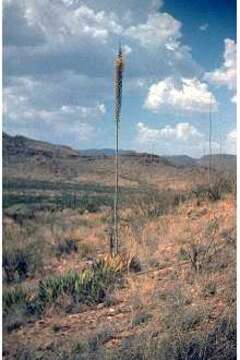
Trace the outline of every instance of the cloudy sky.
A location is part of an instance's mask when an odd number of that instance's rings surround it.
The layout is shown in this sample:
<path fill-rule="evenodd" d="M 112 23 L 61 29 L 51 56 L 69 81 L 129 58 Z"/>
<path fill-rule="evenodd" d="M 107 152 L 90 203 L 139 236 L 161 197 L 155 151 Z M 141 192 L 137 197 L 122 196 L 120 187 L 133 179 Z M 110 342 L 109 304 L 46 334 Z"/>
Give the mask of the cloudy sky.
<path fill-rule="evenodd" d="M 235 153 L 236 128 L 236 5 L 234 0 L 180 0 L 23 0 L 5 0 L 3 6 L 3 59 L 4 83 L 3 94 L 4 130 L 12 135 L 19 134 L 55 143 L 67 144 L 77 149 L 114 147 L 113 92 L 113 63 L 121 40 L 126 64 L 124 76 L 122 113 L 120 128 L 120 147 L 163 154 L 184 154 L 199 156 L 208 152 L 208 139 L 209 117 L 211 112 L 213 125 L 213 148 L 215 152 Z"/>

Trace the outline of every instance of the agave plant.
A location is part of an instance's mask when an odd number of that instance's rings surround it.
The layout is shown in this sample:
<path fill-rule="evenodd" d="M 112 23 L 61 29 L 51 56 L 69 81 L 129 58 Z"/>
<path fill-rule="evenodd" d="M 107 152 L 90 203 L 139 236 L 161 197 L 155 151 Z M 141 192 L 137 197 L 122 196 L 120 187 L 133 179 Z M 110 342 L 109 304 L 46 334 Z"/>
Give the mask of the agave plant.
<path fill-rule="evenodd" d="M 47 304 L 54 303 L 60 295 L 66 294 L 71 297 L 74 302 L 97 303 L 103 301 L 106 291 L 110 289 L 112 285 L 114 285 L 116 281 L 120 276 L 119 270 L 115 267 L 101 260 L 95 263 L 92 269 L 87 269 L 80 273 L 73 272 L 71 271 L 64 275 L 50 277 L 39 283 L 37 298 L 38 302 L 43 310 Z"/>

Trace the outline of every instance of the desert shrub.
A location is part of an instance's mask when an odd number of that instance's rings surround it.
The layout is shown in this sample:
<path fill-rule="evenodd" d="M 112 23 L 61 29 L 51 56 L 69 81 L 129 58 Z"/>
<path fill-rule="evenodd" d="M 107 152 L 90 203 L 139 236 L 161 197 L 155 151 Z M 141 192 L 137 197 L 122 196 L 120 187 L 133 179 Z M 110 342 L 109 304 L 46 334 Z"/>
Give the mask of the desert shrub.
<path fill-rule="evenodd" d="M 7 314 L 8 315 L 3 316 L 3 330 L 8 332 L 8 333 L 18 329 L 22 326 L 26 324 L 26 310 L 27 312 L 25 305 L 22 304 L 14 307 L 12 312 Z"/>
<path fill-rule="evenodd" d="M 236 230 L 235 228 L 232 228 L 228 229 L 224 229 L 221 233 L 221 237 L 223 238 L 225 243 L 235 248 L 236 248 Z"/>
<path fill-rule="evenodd" d="M 201 305 L 191 306 L 190 295 L 187 291 L 180 287 L 170 292 L 166 300 L 166 306 L 162 320 L 164 328 L 162 331 L 163 337 L 161 333 L 156 337 L 157 345 L 157 355 L 152 359 L 161 359 L 186 360 L 190 359 L 203 360 L 212 359 L 217 360 L 219 355 L 219 359 L 235 359 L 234 352 L 236 349 L 236 326 L 235 315 L 232 307 L 222 315 L 214 325 L 214 327 L 209 326 L 210 322 L 211 310 Z"/>
<path fill-rule="evenodd" d="M 94 212 L 96 212 L 100 210 L 102 206 L 108 206 L 106 207 L 112 206 L 112 201 L 113 203 L 112 197 L 108 195 L 94 195 L 90 196 L 88 195 L 84 195 L 80 200 L 80 204 L 79 202 L 78 208 L 83 211 L 87 211 L 91 213 Z"/>
<path fill-rule="evenodd" d="M 9 283 L 15 281 L 21 281 L 26 279 L 29 275 L 34 273 L 39 266 L 41 261 L 41 258 L 39 252 L 35 252 L 35 247 L 30 244 L 27 246 L 22 248 L 10 249 L 3 249 L 2 264 L 4 272 L 4 277 L 5 281 Z"/>
<path fill-rule="evenodd" d="M 193 187 L 192 192 L 193 196 L 197 198 L 198 203 L 207 199 L 208 191 L 208 186 L 202 185 L 198 185 Z"/>
<path fill-rule="evenodd" d="M 73 252 L 77 252 L 78 250 L 78 246 L 76 240 L 72 239 L 62 239 L 57 242 L 56 249 L 56 255 L 59 256 L 64 255 L 68 255 L 72 253 Z"/>
<path fill-rule="evenodd" d="M 138 272 L 142 271 L 142 266 L 141 261 L 138 257 L 134 255 L 130 260 L 128 266 L 129 271 L 132 272 L 138 273 Z"/>
<path fill-rule="evenodd" d="M 16 329 L 20 327 L 29 321 L 30 317 L 33 315 L 31 309 L 31 291 L 20 286 L 16 286 L 16 287 L 9 290 L 3 291 L 2 301 L 3 305 L 3 329 L 9 332 Z"/>
<path fill-rule="evenodd" d="M 24 249 L 17 249 L 13 252 L 4 252 L 2 260 L 2 265 L 5 272 L 6 282 L 11 282 L 17 279 L 22 280 L 26 278 L 29 272 L 29 262 L 30 264 L 29 253 Z"/>
<path fill-rule="evenodd" d="M 181 331 L 190 330 L 194 329 L 194 327 L 201 323 L 202 320 L 204 320 L 204 315 L 201 310 L 202 309 L 197 308 L 197 309 L 186 308 L 188 309 L 185 309 L 182 315 L 179 319 L 179 327 L 183 330 Z"/>
<path fill-rule="evenodd" d="M 203 295 L 205 298 L 213 296 L 216 294 L 216 283 L 212 281 L 208 281 L 204 287 L 202 291 Z"/>
<path fill-rule="evenodd" d="M 189 306 L 192 301 L 191 294 L 185 289 L 177 288 L 169 292 L 166 297 L 166 307 L 163 316 L 163 321 L 165 328 L 166 333 L 173 336 L 173 337 L 179 334 L 183 335 L 185 331 L 194 330 L 194 328 L 203 322 L 208 318 L 208 314 L 203 307 L 197 306 Z"/>
<path fill-rule="evenodd" d="M 191 239 L 188 249 L 182 248 L 181 251 L 185 258 L 189 259 L 192 267 L 196 272 L 202 272 L 210 269 L 213 262 L 217 255 L 217 250 L 215 242 L 217 233 L 219 226 L 217 219 L 212 219 L 214 220 L 209 221 L 205 228 L 203 233 L 199 238 L 195 239 Z"/>
<path fill-rule="evenodd" d="M 220 177 L 215 179 L 208 185 L 199 185 L 195 186 L 192 190 L 192 194 L 197 198 L 198 202 L 199 202 L 206 200 L 215 201 L 222 199 L 223 196 L 229 193 L 231 193 L 235 194 L 236 192 L 236 183 L 234 179 L 230 177 Z"/>
<path fill-rule="evenodd" d="M 226 192 L 224 188 L 224 183 L 222 179 L 218 179 L 220 180 L 216 180 L 212 185 L 211 183 L 208 189 L 208 196 L 209 200 L 214 201 L 220 200 L 225 193 Z"/>
<path fill-rule="evenodd" d="M 94 247 L 89 244 L 86 243 L 70 237 L 63 237 L 66 235 L 62 234 L 61 233 L 62 237 L 61 237 L 57 235 L 57 239 L 55 247 L 55 252 L 57 257 L 59 257 L 69 255 L 72 253 L 78 253 L 81 258 L 83 258 L 87 256 L 91 256 L 94 252 Z"/>
<path fill-rule="evenodd" d="M 235 196 L 236 192 L 236 176 L 227 175 L 229 176 L 224 176 L 217 180 L 218 182 L 221 187 L 223 193 L 233 193 Z"/>
<path fill-rule="evenodd" d="M 87 257 L 93 255 L 94 251 L 94 247 L 89 244 L 83 242 L 80 242 L 79 246 L 78 244 L 78 252 L 81 258 Z"/>
<path fill-rule="evenodd" d="M 104 343 L 105 343 L 113 338 L 113 334 L 112 329 L 107 328 L 100 332 L 99 331 L 92 337 L 85 342 L 84 343 L 80 343 L 74 346 L 71 356 L 69 356 L 69 359 L 84 360 L 118 360 L 116 359 L 125 360 L 127 359 L 132 360 L 139 360 L 152 359 L 152 358 L 144 356 L 150 353 L 148 349 L 144 349 L 144 347 L 152 346 L 152 344 L 147 344 L 146 339 L 142 336 L 137 337 L 132 336 L 123 340 L 120 347 L 107 350 L 104 347 Z"/>
<path fill-rule="evenodd" d="M 35 237 L 36 225 L 33 225 L 32 222 L 26 223 L 22 226 L 15 224 L 10 226 L 6 225 L 3 230 L 3 253 L 2 257 L 3 277 L 3 281 L 8 283 L 15 282 L 19 282 L 24 280 L 28 277 L 33 275 L 42 268 L 43 259 L 45 255 L 45 248 L 46 243 L 37 237 Z"/>
<path fill-rule="evenodd" d="M 225 318 L 218 322 L 214 328 L 206 333 L 199 331 L 198 333 L 186 332 L 178 336 L 155 334 L 143 334 L 139 336 L 134 336 L 124 339 L 119 348 L 114 350 L 102 359 L 117 360 L 123 360 L 127 359 L 136 360 L 144 360 L 148 359 L 155 360 L 225 360 L 236 360 L 236 325 L 234 320 L 230 320 Z"/>
<path fill-rule="evenodd" d="M 112 328 L 108 327 L 103 327 L 103 328 L 98 330 L 88 341 L 88 350 L 89 348 L 90 352 L 93 352 L 97 351 L 99 347 L 109 341 L 114 337 L 114 333 Z"/>
<path fill-rule="evenodd" d="M 146 219 L 151 218 L 158 217 L 167 213 L 168 213 L 182 202 L 186 201 L 189 197 L 189 194 L 186 192 L 179 192 L 171 190 L 161 191 L 151 190 L 153 191 L 147 191 L 140 195 L 133 196 L 132 204 L 135 205 L 135 209 L 137 209 L 138 215 L 142 215 L 142 217 Z"/>
<path fill-rule="evenodd" d="M 206 335 L 200 332 L 198 335 L 188 337 L 186 333 L 183 338 L 182 342 L 175 342 L 176 355 L 177 355 L 176 359 L 190 359 L 203 360 L 207 359 L 216 360 L 225 360 L 227 359 L 232 360 L 236 359 L 236 325 L 234 319 L 230 320 L 226 318 L 223 318 L 216 324 L 214 329 L 209 331 Z"/>
<path fill-rule="evenodd" d="M 139 335 L 141 336 L 132 336 L 124 339 L 118 349 L 117 349 L 109 354 L 109 359 L 113 360 L 117 360 L 117 359 L 121 360 L 128 359 L 133 360 L 137 360 L 154 359 L 155 351 L 153 342 L 149 341 L 148 342 L 149 338 L 148 336 L 144 337 L 144 335 Z"/>
<path fill-rule="evenodd" d="M 143 324 L 149 321 L 152 317 L 152 315 L 146 312 L 142 311 L 141 311 L 137 313 L 134 317 L 132 321 L 132 325 L 133 327 L 136 326 Z"/>
<path fill-rule="evenodd" d="M 178 254 L 178 258 L 180 261 L 184 261 L 189 260 L 189 254 L 187 250 L 185 248 L 181 247 Z"/>
<path fill-rule="evenodd" d="M 170 192 L 163 192 L 161 193 L 157 193 L 149 195 L 148 199 L 145 199 L 145 204 L 148 217 L 157 217 L 164 214 L 168 212 L 173 205 L 176 200 L 175 198 L 175 194 L 173 194 Z"/>

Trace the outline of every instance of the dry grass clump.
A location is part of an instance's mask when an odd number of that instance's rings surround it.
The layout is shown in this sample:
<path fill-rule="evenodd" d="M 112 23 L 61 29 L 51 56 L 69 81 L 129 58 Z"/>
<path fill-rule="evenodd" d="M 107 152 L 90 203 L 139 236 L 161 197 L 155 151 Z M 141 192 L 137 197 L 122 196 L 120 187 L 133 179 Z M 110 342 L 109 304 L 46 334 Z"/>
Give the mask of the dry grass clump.
<path fill-rule="evenodd" d="M 58 241 L 58 242 L 56 246 L 56 255 L 58 256 L 65 255 L 69 255 L 73 252 L 78 252 L 78 247 L 76 242 L 72 239 L 65 239 Z"/>
<path fill-rule="evenodd" d="M 37 272 L 35 271 L 40 271 L 43 263 L 43 258 L 47 251 L 47 247 L 41 239 L 34 237 L 35 228 L 30 221 L 30 223 L 27 223 L 25 227 L 20 226 L 16 224 L 6 225 L 3 231 L 3 256 L 2 263 L 4 272 L 3 273 L 3 281 L 6 281 L 8 283 L 16 281 L 21 281 L 26 279 L 27 277 L 32 276 Z"/>
<path fill-rule="evenodd" d="M 58 258 L 63 256 L 67 256 L 76 253 L 82 258 L 93 255 L 95 251 L 95 249 L 94 244 L 89 244 L 85 241 L 83 239 L 83 234 L 75 229 L 75 228 L 65 231 L 62 230 L 55 235 L 55 242 L 54 246 L 56 255 Z"/>
<path fill-rule="evenodd" d="M 236 195 L 236 181 L 234 177 L 219 176 L 219 177 L 213 179 L 210 185 L 207 184 L 194 186 L 192 190 L 193 195 L 195 196 L 198 202 L 198 204 L 203 201 L 205 200 L 216 201 L 224 198 L 227 194 L 231 194 Z"/>

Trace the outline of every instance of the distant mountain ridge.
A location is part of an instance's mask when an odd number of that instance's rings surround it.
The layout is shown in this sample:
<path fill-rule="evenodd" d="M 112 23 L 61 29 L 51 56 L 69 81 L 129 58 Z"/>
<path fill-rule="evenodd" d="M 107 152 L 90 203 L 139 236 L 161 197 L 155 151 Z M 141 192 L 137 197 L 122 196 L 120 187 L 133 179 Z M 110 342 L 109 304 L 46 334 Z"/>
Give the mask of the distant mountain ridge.
<path fill-rule="evenodd" d="M 206 167 L 209 165 L 209 161 L 211 164 L 211 166 L 217 170 L 221 170 L 223 168 L 227 171 L 236 171 L 236 155 L 226 154 L 216 154 L 212 155 L 212 159 L 211 160 L 210 155 L 206 155 L 204 156 L 200 159 L 198 161 L 199 166 Z"/>
<path fill-rule="evenodd" d="M 57 145 L 51 144 L 47 142 L 35 140 L 22 136 L 16 135 L 18 136 L 11 136 L 3 132 L 3 157 L 8 156 L 25 156 L 42 155 L 48 157 L 58 156 L 59 157 L 76 157 L 80 156 L 78 151 L 74 150 L 70 147 L 62 145 Z"/>
<path fill-rule="evenodd" d="M 88 157 L 93 159 L 111 157 L 115 155 L 115 150 L 110 148 L 96 149 L 77 150 L 65 145 L 57 145 L 42 141 L 34 140 L 24 136 L 16 135 L 18 136 L 13 136 L 3 133 L 3 158 L 10 156 L 14 157 L 31 156 L 40 156 L 48 158 L 52 158 L 56 157 L 61 158 L 75 158 Z M 196 159 L 186 155 L 171 155 L 171 156 L 151 154 L 147 153 L 139 153 L 135 151 L 127 150 L 119 150 L 120 155 L 126 158 L 150 162 L 161 162 L 166 165 L 179 168 L 190 167 L 192 168 L 201 166 L 206 168 L 209 164 L 209 159 L 210 155 L 206 155 L 198 159 Z M 219 169 L 223 167 L 227 170 L 236 170 L 236 155 L 224 154 L 213 154 L 211 162 L 214 168 Z"/>
<path fill-rule="evenodd" d="M 184 167 L 188 166 L 190 167 L 194 167 L 198 166 L 198 161 L 200 160 L 191 157 L 187 155 L 173 155 L 169 156 L 163 156 L 163 158 L 164 158 L 177 167 Z"/>

